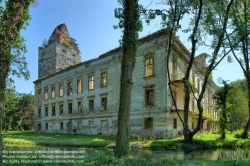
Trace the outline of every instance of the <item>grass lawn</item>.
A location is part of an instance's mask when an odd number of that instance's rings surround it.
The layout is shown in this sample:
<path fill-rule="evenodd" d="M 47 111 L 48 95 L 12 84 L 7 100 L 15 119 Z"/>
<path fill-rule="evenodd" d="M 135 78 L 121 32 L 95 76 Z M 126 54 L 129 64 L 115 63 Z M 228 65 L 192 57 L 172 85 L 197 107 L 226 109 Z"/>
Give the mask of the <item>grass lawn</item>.
<path fill-rule="evenodd" d="M 115 137 L 109 138 L 105 136 L 95 135 L 81 135 L 59 134 L 39 134 L 32 131 L 10 131 L 6 133 L 3 133 L 4 143 L 10 145 L 10 144 L 15 145 L 21 146 L 19 145 L 28 146 L 36 145 L 55 146 L 66 146 L 87 147 L 96 148 L 100 147 L 105 147 L 108 145 L 115 143 Z M 213 148 L 234 148 L 238 147 L 245 148 L 250 147 L 250 139 L 246 139 L 234 138 L 234 134 L 227 134 L 225 140 L 219 140 L 220 134 L 202 133 L 198 134 L 194 137 L 194 143 L 190 144 L 183 143 L 183 138 L 164 139 L 152 140 L 139 138 L 135 137 L 131 139 L 132 144 L 137 146 L 132 146 L 135 148 L 141 147 L 142 148 L 154 148 L 158 149 L 159 148 L 179 149 L 184 148 L 184 149 L 191 148 L 202 148 L 206 149 Z"/>

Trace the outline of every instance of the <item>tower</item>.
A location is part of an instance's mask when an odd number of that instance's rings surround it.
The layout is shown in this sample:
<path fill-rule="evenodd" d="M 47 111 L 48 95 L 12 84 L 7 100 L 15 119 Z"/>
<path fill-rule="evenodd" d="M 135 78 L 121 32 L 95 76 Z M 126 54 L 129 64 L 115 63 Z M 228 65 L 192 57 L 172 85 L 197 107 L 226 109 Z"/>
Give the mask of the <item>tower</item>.
<path fill-rule="evenodd" d="M 80 52 L 76 43 L 75 44 L 75 39 L 71 38 L 68 32 L 66 24 L 62 24 L 58 25 L 54 30 L 47 42 L 45 40 L 42 46 L 38 48 L 39 55 L 38 56 L 38 78 L 44 77 L 45 76 L 50 75 L 61 70 L 73 65 L 75 65 L 81 62 L 81 57 Z"/>

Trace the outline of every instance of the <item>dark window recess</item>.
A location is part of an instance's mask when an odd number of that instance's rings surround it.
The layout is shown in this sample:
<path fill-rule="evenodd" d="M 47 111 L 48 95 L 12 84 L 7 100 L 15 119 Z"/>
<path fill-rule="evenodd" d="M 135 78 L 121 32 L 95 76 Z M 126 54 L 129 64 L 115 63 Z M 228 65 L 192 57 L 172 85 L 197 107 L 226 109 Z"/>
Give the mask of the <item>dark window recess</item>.
<path fill-rule="evenodd" d="M 82 102 L 78 102 L 78 112 L 82 112 Z"/>
<path fill-rule="evenodd" d="M 94 100 L 92 99 L 90 100 L 89 101 L 89 111 L 91 111 L 89 112 L 94 111 Z"/>
<path fill-rule="evenodd" d="M 60 129 L 63 129 L 63 122 L 60 122 Z"/>
<path fill-rule="evenodd" d="M 146 105 L 153 105 L 154 103 L 153 97 L 154 93 L 153 89 L 149 89 L 151 90 L 146 90 L 145 95 L 146 95 L 145 98 L 146 101 L 145 102 Z"/>
<path fill-rule="evenodd" d="M 60 114 L 64 113 L 63 112 L 63 104 L 61 104 L 60 107 Z"/>
<path fill-rule="evenodd" d="M 71 113 L 72 113 L 72 103 L 68 103 L 68 112 Z"/>
<path fill-rule="evenodd" d="M 48 107 L 45 107 L 45 117 L 48 117 Z"/>
<path fill-rule="evenodd" d="M 176 129 L 177 129 L 177 119 L 175 117 L 173 123 L 173 128 Z"/>
<path fill-rule="evenodd" d="M 41 117 L 41 108 L 39 108 L 38 111 L 38 117 Z"/>
<path fill-rule="evenodd" d="M 52 116 L 55 116 L 55 106 L 52 106 Z"/>
<path fill-rule="evenodd" d="M 41 130 L 41 124 L 38 124 L 38 130 Z"/>
<path fill-rule="evenodd" d="M 47 131 L 48 127 L 48 123 L 45 123 L 45 128 Z"/>
<path fill-rule="evenodd" d="M 144 121 L 144 129 L 152 129 L 153 127 L 153 118 L 151 117 L 147 118 L 145 118 Z"/>

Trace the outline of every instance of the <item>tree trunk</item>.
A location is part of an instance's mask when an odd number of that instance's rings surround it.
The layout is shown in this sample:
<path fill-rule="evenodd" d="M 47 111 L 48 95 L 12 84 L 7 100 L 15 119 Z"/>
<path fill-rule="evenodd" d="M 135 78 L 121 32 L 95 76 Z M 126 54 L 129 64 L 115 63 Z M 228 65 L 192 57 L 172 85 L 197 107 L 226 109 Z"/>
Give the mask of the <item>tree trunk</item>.
<path fill-rule="evenodd" d="M 122 43 L 123 52 L 121 64 L 121 71 L 120 94 L 120 102 L 118 116 L 118 129 L 117 133 L 116 146 L 114 150 L 116 156 L 121 157 L 127 157 L 129 154 L 130 130 L 130 116 L 131 94 L 132 86 L 133 84 L 132 79 L 132 75 L 135 63 L 137 47 L 138 29 L 139 9 L 138 4 L 138 0 L 125 0 L 123 5 L 124 9 L 123 13 L 124 17 L 124 31 Z"/>
<path fill-rule="evenodd" d="M 248 120 L 245 127 L 244 126 L 244 130 L 242 134 L 241 138 L 246 139 L 249 137 L 248 133 L 250 129 L 250 81 L 249 74 L 247 78 L 246 76 L 247 83 L 248 95 L 248 113 L 249 111 L 248 116 Z M 250 73 L 249 68 L 249 63 L 247 63 L 248 65 L 247 70 L 248 68 L 248 72 L 246 73 Z"/>

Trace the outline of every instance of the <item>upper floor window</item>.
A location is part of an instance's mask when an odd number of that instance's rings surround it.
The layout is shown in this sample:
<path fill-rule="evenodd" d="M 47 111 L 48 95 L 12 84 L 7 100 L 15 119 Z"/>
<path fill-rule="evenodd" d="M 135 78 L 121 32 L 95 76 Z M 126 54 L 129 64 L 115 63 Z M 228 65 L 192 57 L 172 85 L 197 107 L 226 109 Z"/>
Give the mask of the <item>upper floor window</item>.
<path fill-rule="evenodd" d="M 82 112 L 82 102 L 80 100 L 78 103 L 78 112 Z"/>
<path fill-rule="evenodd" d="M 69 114 L 72 113 L 72 103 L 68 103 L 68 112 Z"/>
<path fill-rule="evenodd" d="M 81 93 L 82 91 L 82 79 L 78 79 L 77 82 L 77 93 Z"/>
<path fill-rule="evenodd" d="M 55 116 L 55 106 L 52 106 L 52 116 Z"/>
<path fill-rule="evenodd" d="M 52 87 L 51 90 L 51 97 L 52 99 L 55 98 L 55 87 Z"/>
<path fill-rule="evenodd" d="M 92 75 L 88 77 L 88 80 L 89 90 L 93 90 L 94 88 L 94 75 Z"/>
<path fill-rule="evenodd" d="M 146 77 L 153 76 L 153 57 L 149 57 L 151 58 L 146 59 L 145 64 L 145 75 Z"/>
<path fill-rule="evenodd" d="M 89 102 L 89 109 L 90 113 L 92 111 L 94 111 L 94 99 L 90 99 Z"/>
<path fill-rule="evenodd" d="M 41 108 L 38 108 L 38 117 L 41 117 Z"/>
<path fill-rule="evenodd" d="M 67 83 L 67 95 L 70 96 L 72 95 L 72 82 L 71 81 Z"/>
<path fill-rule="evenodd" d="M 154 105 L 154 86 L 152 85 L 150 86 L 143 87 L 145 88 L 145 105 Z"/>
<path fill-rule="evenodd" d="M 48 89 L 45 89 L 44 98 L 46 101 L 48 98 Z"/>
<path fill-rule="evenodd" d="M 63 84 L 59 84 L 59 96 L 62 97 L 63 95 Z"/>
<path fill-rule="evenodd" d="M 41 101 L 41 90 L 39 90 L 38 93 L 38 101 Z"/>
<path fill-rule="evenodd" d="M 48 117 L 48 107 L 45 107 L 45 117 Z"/>
<path fill-rule="evenodd" d="M 101 87 L 106 87 L 107 85 L 107 71 L 103 72 L 101 74 Z"/>
<path fill-rule="evenodd" d="M 60 116 L 63 112 L 63 104 L 60 104 L 59 109 L 60 107 Z"/>

